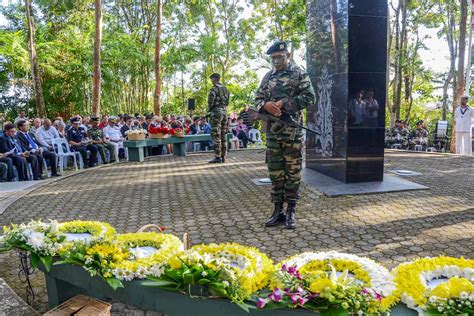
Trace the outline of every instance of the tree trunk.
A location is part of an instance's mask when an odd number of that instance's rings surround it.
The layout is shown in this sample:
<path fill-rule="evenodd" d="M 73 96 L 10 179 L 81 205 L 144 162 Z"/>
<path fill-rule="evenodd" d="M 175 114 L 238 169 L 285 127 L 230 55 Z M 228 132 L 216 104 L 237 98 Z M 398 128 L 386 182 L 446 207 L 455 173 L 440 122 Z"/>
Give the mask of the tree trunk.
<path fill-rule="evenodd" d="M 102 5 L 101 0 L 94 0 L 95 6 L 95 30 L 94 49 L 93 72 L 93 87 L 92 110 L 92 114 L 96 116 L 100 116 L 100 106 L 101 84 L 101 59 L 100 55 L 102 36 Z"/>
<path fill-rule="evenodd" d="M 160 60 L 161 28 L 162 6 L 162 0 L 158 0 L 157 3 L 157 9 L 156 7 L 157 12 L 156 31 L 155 48 L 154 69 L 155 77 L 156 85 L 155 83 L 154 102 L 154 115 L 161 115 L 161 106 L 160 102 L 161 90 L 161 83 L 160 64 Z"/>
<path fill-rule="evenodd" d="M 459 103 L 461 95 L 464 94 L 465 84 L 464 80 L 466 75 L 464 74 L 465 68 L 465 61 L 466 39 L 466 31 L 468 11 L 469 6 L 467 0 L 461 0 L 461 11 L 459 43 L 459 47 L 457 75 L 457 87 L 456 92 L 453 98 L 453 113 Z M 456 144 L 455 126 L 456 122 L 453 120 L 452 140 L 451 145 L 451 152 L 454 153 L 455 152 Z"/>
<path fill-rule="evenodd" d="M 28 25 L 28 47 L 31 66 L 31 70 L 33 82 L 34 82 L 35 98 L 36 107 L 38 116 L 45 119 L 46 115 L 45 106 L 41 81 L 41 76 L 37 60 L 37 57 L 35 41 L 35 32 L 34 19 L 32 13 L 31 0 L 25 0 L 26 14 L 27 21 Z"/>

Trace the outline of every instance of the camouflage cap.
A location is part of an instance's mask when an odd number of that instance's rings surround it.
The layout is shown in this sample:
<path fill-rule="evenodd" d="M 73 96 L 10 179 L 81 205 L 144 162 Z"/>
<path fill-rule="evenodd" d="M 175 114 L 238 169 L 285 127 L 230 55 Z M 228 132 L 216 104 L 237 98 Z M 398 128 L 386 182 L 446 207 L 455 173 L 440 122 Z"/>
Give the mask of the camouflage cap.
<path fill-rule="evenodd" d="M 270 46 L 266 52 L 266 54 L 270 55 L 271 54 L 277 52 L 288 52 L 288 46 L 286 42 L 284 41 L 276 41 Z"/>

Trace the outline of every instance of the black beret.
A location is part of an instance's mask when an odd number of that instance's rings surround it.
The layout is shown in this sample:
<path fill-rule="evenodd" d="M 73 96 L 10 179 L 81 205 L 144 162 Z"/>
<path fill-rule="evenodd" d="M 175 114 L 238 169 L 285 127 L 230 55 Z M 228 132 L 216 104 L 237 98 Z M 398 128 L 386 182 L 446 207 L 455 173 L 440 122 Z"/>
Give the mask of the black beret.
<path fill-rule="evenodd" d="M 210 79 L 215 78 L 220 79 L 220 74 L 216 73 L 212 73 L 214 74 L 211 74 Z"/>
<path fill-rule="evenodd" d="M 74 117 L 70 119 L 70 122 L 73 123 L 79 123 L 81 122 L 81 118 L 77 117 Z"/>
<path fill-rule="evenodd" d="M 276 41 L 270 46 L 266 52 L 266 54 L 270 55 L 271 54 L 277 52 L 288 52 L 287 48 L 289 47 L 285 41 Z"/>

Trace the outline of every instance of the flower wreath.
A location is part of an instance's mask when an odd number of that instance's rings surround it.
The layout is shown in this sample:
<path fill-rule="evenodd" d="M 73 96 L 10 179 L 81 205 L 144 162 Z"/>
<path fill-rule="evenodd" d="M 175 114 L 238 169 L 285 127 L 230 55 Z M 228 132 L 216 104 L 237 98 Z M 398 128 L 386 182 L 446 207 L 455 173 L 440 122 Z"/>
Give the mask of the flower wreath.
<path fill-rule="evenodd" d="M 355 255 L 332 251 L 328 252 L 308 252 L 296 255 L 279 263 L 275 274 L 271 282 L 271 288 L 282 287 L 285 272 L 297 266 L 299 275 L 304 279 L 310 279 L 316 277 L 326 279 L 328 274 L 333 268 L 338 274 L 342 274 L 345 270 L 348 272 L 347 277 L 366 288 L 374 292 L 373 294 L 377 299 L 381 300 L 381 306 L 386 309 L 395 304 L 398 299 L 394 294 L 396 287 L 393 277 L 385 267 L 368 258 L 360 257 Z M 313 291 L 318 292 L 323 291 L 324 282 L 320 282 L 311 286 Z M 321 272 L 326 272 L 323 276 Z"/>
<path fill-rule="evenodd" d="M 32 266 L 35 267 L 39 264 L 40 260 L 48 271 L 49 271 L 52 265 L 52 259 L 60 250 L 65 237 L 58 229 L 58 222 L 51 219 L 49 223 L 45 223 L 40 220 L 36 221 L 32 220 L 27 224 L 19 224 L 21 225 L 12 224 L 3 228 L 4 234 L 0 239 L 0 252 L 7 251 L 13 249 L 19 249 L 30 252 Z"/>
<path fill-rule="evenodd" d="M 183 250 L 183 245 L 179 238 L 173 235 L 160 233 L 148 232 L 135 233 L 119 234 L 114 237 L 114 242 L 130 254 L 129 258 L 122 261 L 114 265 L 113 275 L 120 280 L 130 281 L 134 278 L 142 279 L 151 273 L 150 269 L 163 265 L 170 257 Z"/>
<path fill-rule="evenodd" d="M 88 243 L 94 240 L 101 239 L 105 239 L 110 237 L 116 234 L 116 230 L 109 224 L 105 222 L 93 221 L 86 221 L 76 220 L 59 224 L 59 230 L 66 235 L 65 243 L 67 247 L 74 242 L 79 242 Z"/>
<path fill-rule="evenodd" d="M 245 246 L 235 243 L 216 244 L 212 243 L 211 244 L 194 246 L 190 250 L 198 253 L 203 256 L 209 256 L 216 259 L 235 271 L 236 277 L 241 286 L 249 295 L 265 287 L 269 281 L 269 276 L 274 269 L 271 259 L 256 248 Z"/>
<path fill-rule="evenodd" d="M 397 286 L 397 293 L 408 307 L 415 309 L 422 309 L 435 312 L 445 312 L 449 314 L 460 314 L 474 312 L 474 260 L 470 259 L 446 257 L 442 256 L 434 258 L 422 258 L 406 263 L 400 264 L 393 272 Z"/>

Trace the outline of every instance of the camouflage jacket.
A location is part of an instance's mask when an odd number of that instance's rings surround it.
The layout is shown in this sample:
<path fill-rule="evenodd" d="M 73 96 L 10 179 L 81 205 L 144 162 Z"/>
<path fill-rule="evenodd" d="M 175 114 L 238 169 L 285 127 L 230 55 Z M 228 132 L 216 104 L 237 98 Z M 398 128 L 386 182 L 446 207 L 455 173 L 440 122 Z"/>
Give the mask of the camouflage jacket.
<path fill-rule="evenodd" d="M 230 97 L 230 94 L 226 87 L 222 84 L 218 83 L 211 88 L 208 98 L 208 108 L 210 112 L 215 110 L 224 108 L 224 109 L 228 106 Z"/>
<path fill-rule="evenodd" d="M 263 79 L 255 95 L 255 106 L 259 111 L 263 111 L 263 107 L 266 102 L 283 100 L 283 111 L 287 112 L 293 115 L 296 120 L 303 124 L 303 116 L 301 110 L 309 107 L 315 105 L 315 93 L 307 72 L 295 65 L 290 64 L 286 70 L 277 72 L 274 70 L 268 72 Z M 284 134 L 293 133 L 294 128 L 288 127 L 279 134 Z M 301 130 L 297 132 L 301 135 Z M 267 132 L 269 127 L 268 125 Z"/>
<path fill-rule="evenodd" d="M 420 129 L 415 129 L 413 132 L 413 137 L 419 138 L 422 137 L 422 138 L 426 138 L 429 136 L 429 132 L 426 129 L 422 128 Z"/>
<path fill-rule="evenodd" d="M 87 133 L 90 138 L 94 141 L 102 141 L 104 137 L 103 130 L 97 127 L 98 128 L 92 128 L 88 129 Z"/>

